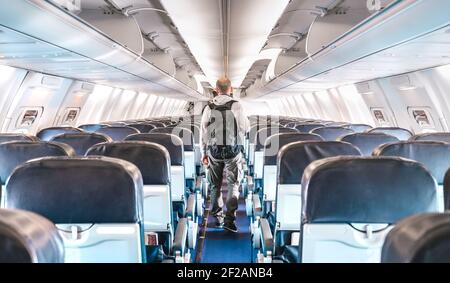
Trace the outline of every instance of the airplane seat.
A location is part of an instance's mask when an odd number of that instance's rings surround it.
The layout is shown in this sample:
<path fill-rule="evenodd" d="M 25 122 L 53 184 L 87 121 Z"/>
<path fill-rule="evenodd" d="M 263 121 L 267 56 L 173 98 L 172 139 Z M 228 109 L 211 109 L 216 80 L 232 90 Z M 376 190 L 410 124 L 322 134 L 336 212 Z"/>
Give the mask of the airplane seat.
<path fill-rule="evenodd" d="M 450 166 L 450 144 L 442 142 L 424 141 L 402 141 L 397 143 L 385 144 L 374 150 L 373 156 L 392 156 L 401 157 L 417 161 L 424 165 L 426 169 L 430 171 L 431 175 L 436 179 L 438 186 L 438 191 L 439 211 L 445 211 L 443 210 L 449 207 L 445 207 L 444 194 L 445 196 L 444 187 L 444 179 L 446 172 Z"/>
<path fill-rule="evenodd" d="M 338 140 L 350 143 L 357 147 L 361 152 L 365 156 L 372 156 L 372 152 L 379 146 L 383 144 L 390 143 L 398 142 L 399 141 L 396 137 L 392 136 L 382 133 L 355 133 L 340 137 Z"/>
<path fill-rule="evenodd" d="M 278 133 L 267 138 L 264 145 L 263 158 L 263 174 L 262 189 L 259 194 L 249 194 L 246 199 L 247 205 L 247 214 L 250 216 L 262 216 L 272 212 L 272 204 L 275 200 L 276 193 L 277 167 L 277 156 L 281 148 L 287 144 L 299 141 L 322 141 L 323 139 L 318 135 L 295 132 L 291 133 L 288 132 L 284 133 Z M 270 207 L 266 206 L 270 205 Z"/>
<path fill-rule="evenodd" d="M 350 124 L 346 126 L 346 127 L 352 130 L 356 133 L 362 133 L 367 131 L 373 128 L 372 126 L 365 124 Z"/>
<path fill-rule="evenodd" d="M 348 143 L 336 141 L 300 141 L 287 144 L 279 151 L 277 158 L 277 183 L 273 219 L 259 219 L 259 223 L 253 223 L 256 233 L 254 233 L 255 247 L 260 248 L 264 256 L 274 255 L 274 259 L 284 257 L 287 251 L 295 250 L 290 246 L 298 246 L 298 238 L 300 227 L 301 202 L 302 194 L 301 186 L 303 173 L 305 169 L 311 162 L 328 157 L 341 156 L 361 156 L 360 151 L 354 146 Z M 284 244 L 279 246 L 276 244 Z"/>
<path fill-rule="evenodd" d="M 383 133 L 397 137 L 400 141 L 406 141 L 410 139 L 413 135 L 412 132 L 406 129 L 397 127 L 379 127 L 368 130 L 367 132 L 372 133 Z"/>
<path fill-rule="evenodd" d="M 126 137 L 135 134 L 139 134 L 138 130 L 134 128 L 126 126 L 109 126 L 111 127 L 102 128 L 98 129 L 95 133 L 101 134 L 105 135 L 109 137 L 114 141 L 121 141 L 125 140 Z"/>
<path fill-rule="evenodd" d="M 64 248 L 63 241 L 54 224 L 40 215 L 27 211 L 20 210 L 0 209 L 0 263 L 64 263 Z"/>
<path fill-rule="evenodd" d="M 82 130 L 77 128 L 69 127 L 51 127 L 49 128 L 45 128 L 39 131 L 36 136 L 41 140 L 44 141 L 49 141 L 54 137 L 61 134 L 68 133 L 79 133 L 84 131 Z"/>
<path fill-rule="evenodd" d="M 152 125 L 147 123 L 142 123 L 142 122 L 140 123 L 131 123 L 126 125 L 129 127 L 131 127 L 136 129 L 141 133 L 148 133 L 156 127 Z"/>
<path fill-rule="evenodd" d="M 397 223 L 396 225 L 388 234 L 383 245 L 381 259 L 382 263 L 450 263 L 450 239 L 448 235 L 450 234 L 450 214 L 446 213 L 423 213 L 425 214 L 414 215 L 406 218 Z"/>
<path fill-rule="evenodd" d="M 173 246 L 177 248 L 182 257 L 185 252 L 185 248 L 186 238 L 178 243 L 173 243 L 175 233 L 187 234 L 191 243 L 195 244 L 196 233 L 197 229 L 196 224 L 191 221 L 187 221 L 188 226 L 182 225 L 178 225 L 176 228 L 181 230 L 186 229 L 188 233 L 175 231 L 171 195 L 170 155 L 166 148 L 161 145 L 154 143 L 138 141 L 125 141 L 123 142 L 118 142 L 98 144 L 90 148 L 86 155 L 105 156 L 125 160 L 132 163 L 138 167 L 141 173 L 143 180 L 143 211 L 144 215 L 143 222 L 146 239 L 147 253 L 147 262 L 155 262 L 162 259 L 150 255 L 172 255 Z M 191 248 L 195 248 L 194 244 Z"/>
<path fill-rule="evenodd" d="M 165 124 L 161 122 L 153 121 L 149 120 L 151 121 L 146 122 L 151 125 L 155 128 L 164 128 L 165 126 Z"/>
<path fill-rule="evenodd" d="M 326 125 L 322 123 L 300 123 L 295 126 L 295 129 L 302 133 L 310 133 L 310 131 L 317 128 L 323 127 Z"/>
<path fill-rule="evenodd" d="M 324 140 L 329 141 L 335 141 L 339 138 L 346 135 L 352 134 L 355 132 L 354 131 L 348 128 L 346 128 L 338 126 L 327 126 L 325 127 L 317 128 L 310 131 L 311 134 L 317 134 L 321 136 Z"/>
<path fill-rule="evenodd" d="M 106 124 L 85 124 L 78 126 L 78 128 L 86 132 L 90 133 L 94 133 L 99 129 L 106 127 L 110 127 Z"/>
<path fill-rule="evenodd" d="M 111 138 L 105 135 L 96 133 L 91 133 L 85 132 L 83 133 L 75 133 L 63 134 L 53 137 L 50 141 L 66 144 L 73 148 L 78 156 L 84 156 L 88 149 L 96 144 L 108 142 L 112 142 Z"/>
<path fill-rule="evenodd" d="M 16 168 L 6 184 L 6 208 L 28 210 L 43 216 L 55 223 L 64 242 L 65 252 L 65 262 L 72 263 L 142 263 L 145 259 L 145 252 L 143 242 L 142 212 L 143 198 L 143 182 L 139 169 L 133 164 L 123 160 L 104 157 L 86 157 L 80 158 L 58 157 L 48 157 L 29 161 Z"/>
<path fill-rule="evenodd" d="M 428 133 L 416 135 L 410 138 L 411 141 L 434 141 L 450 143 L 450 132 L 440 132 L 436 133 Z"/>
<path fill-rule="evenodd" d="M 185 183 L 184 158 L 184 151 L 182 139 L 174 135 L 163 133 L 150 133 L 146 134 L 137 134 L 129 136 L 124 141 L 140 141 L 156 143 L 166 148 L 170 155 L 171 167 L 171 188 L 173 208 L 176 213 L 174 215 L 175 218 L 184 218 L 188 212 L 190 214 L 195 213 L 195 201 L 191 199 L 197 197 L 188 190 L 186 190 Z M 195 215 L 189 215 L 195 220 Z"/>
<path fill-rule="evenodd" d="M 34 136 L 16 133 L 0 133 L 0 143 L 2 143 L 14 141 L 39 141 L 39 139 L 38 138 Z"/>
<path fill-rule="evenodd" d="M 416 161 L 395 157 L 332 157 L 313 162 L 306 168 L 302 180 L 302 218 L 299 252 L 299 261 L 304 263 L 335 262 L 355 263 L 372 262 L 380 262 L 382 245 L 387 234 L 399 220 L 415 214 L 427 212 L 436 212 L 438 208 L 436 195 L 437 191 L 437 185 L 435 180 L 425 167 Z"/>
<path fill-rule="evenodd" d="M 26 141 L 14 141 L 0 144 L 0 159 L 2 162 L 2 166 L 0 166 L 0 183 L 4 185 L 9 177 L 13 172 L 16 167 L 28 161 L 36 158 L 52 156 L 68 157 L 75 156 L 75 151 L 69 146 L 65 144 L 52 142 L 40 141 L 36 142 Z M 4 186 L 0 196 L 0 197 L 4 196 Z M 6 199 L 2 198 L 2 204 Z"/>

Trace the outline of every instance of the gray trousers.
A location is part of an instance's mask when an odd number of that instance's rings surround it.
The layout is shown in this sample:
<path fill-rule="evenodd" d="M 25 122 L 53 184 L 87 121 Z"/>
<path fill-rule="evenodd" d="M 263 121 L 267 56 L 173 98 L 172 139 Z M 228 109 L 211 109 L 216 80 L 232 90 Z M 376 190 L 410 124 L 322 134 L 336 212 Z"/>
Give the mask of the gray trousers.
<path fill-rule="evenodd" d="M 242 155 L 240 154 L 232 159 L 221 160 L 213 158 L 210 154 L 208 154 L 209 160 L 208 181 L 210 186 L 211 196 L 210 194 L 212 204 L 211 213 L 217 220 L 219 222 L 229 223 L 235 221 L 236 217 L 236 211 L 238 208 L 239 191 L 240 181 L 242 177 Z M 226 174 L 227 186 L 228 192 L 226 202 L 226 213 L 224 218 L 223 209 L 222 186 L 224 174 Z"/>

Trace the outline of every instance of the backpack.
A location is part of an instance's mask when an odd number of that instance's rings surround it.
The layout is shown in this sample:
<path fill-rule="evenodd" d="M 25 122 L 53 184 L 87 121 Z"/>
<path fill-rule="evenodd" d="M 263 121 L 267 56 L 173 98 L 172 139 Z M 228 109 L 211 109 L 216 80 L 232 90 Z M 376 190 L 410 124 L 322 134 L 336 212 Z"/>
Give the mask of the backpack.
<path fill-rule="evenodd" d="M 208 105 L 211 110 L 210 121 L 209 119 L 208 128 L 210 132 L 210 142 L 208 148 L 212 157 L 216 159 L 228 159 L 235 158 L 243 150 L 243 146 L 238 141 L 239 137 L 238 136 L 237 122 L 231 109 L 236 100 L 232 100 L 222 105 L 217 105 L 209 101 Z"/>

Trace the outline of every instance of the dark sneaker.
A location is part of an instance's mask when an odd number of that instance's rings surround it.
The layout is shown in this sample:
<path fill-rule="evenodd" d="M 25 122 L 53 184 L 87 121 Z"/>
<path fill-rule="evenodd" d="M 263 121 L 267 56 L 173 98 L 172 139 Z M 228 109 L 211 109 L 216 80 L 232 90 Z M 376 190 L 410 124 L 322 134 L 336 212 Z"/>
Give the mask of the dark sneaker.
<path fill-rule="evenodd" d="M 223 228 L 224 224 L 223 222 L 219 221 L 215 221 L 215 227 L 218 228 Z"/>
<path fill-rule="evenodd" d="M 224 229 L 234 233 L 237 233 L 238 231 L 238 229 L 234 222 L 229 222 L 231 223 L 225 223 L 223 227 Z"/>

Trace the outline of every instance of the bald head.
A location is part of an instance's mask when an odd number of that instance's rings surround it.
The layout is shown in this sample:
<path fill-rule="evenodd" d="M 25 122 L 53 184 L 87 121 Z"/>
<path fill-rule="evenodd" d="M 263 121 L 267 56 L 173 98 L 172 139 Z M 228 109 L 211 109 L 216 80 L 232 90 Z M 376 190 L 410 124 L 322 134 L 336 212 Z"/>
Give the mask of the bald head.
<path fill-rule="evenodd" d="M 216 81 L 216 86 L 218 94 L 230 94 L 232 91 L 231 82 L 228 78 L 224 77 L 223 77 Z"/>

